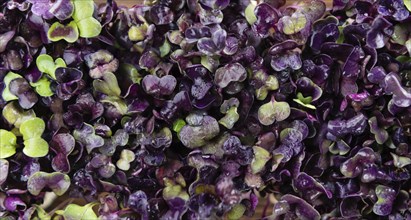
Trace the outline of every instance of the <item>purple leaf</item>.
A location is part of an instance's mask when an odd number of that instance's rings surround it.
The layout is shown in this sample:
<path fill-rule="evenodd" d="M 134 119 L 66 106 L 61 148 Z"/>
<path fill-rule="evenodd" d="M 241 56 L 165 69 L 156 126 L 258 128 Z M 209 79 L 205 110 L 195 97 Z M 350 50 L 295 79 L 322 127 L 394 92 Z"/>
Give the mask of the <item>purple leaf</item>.
<path fill-rule="evenodd" d="M 142 82 L 142 86 L 145 92 L 151 95 L 159 96 L 164 95 L 171 95 L 176 87 L 177 81 L 175 77 L 171 75 L 167 75 L 160 78 L 154 75 L 148 75 L 143 78 Z"/>
<path fill-rule="evenodd" d="M 75 146 L 75 141 L 74 137 L 69 134 L 65 133 L 60 133 L 62 134 L 58 134 L 54 135 L 52 140 L 50 144 L 51 149 L 56 153 L 56 155 L 52 160 L 52 164 L 53 170 L 58 171 L 56 172 L 68 173 L 70 170 L 70 163 L 68 159 L 68 157 L 73 150 Z"/>
<path fill-rule="evenodd" d="M 228 64 L 216 70 L 214 81 L 219 88 L 224 88 L 228 86 L 231 82 L 241 82 L 245 80 L 247 76 L 246 70 L 245 69 L 241 64 L 237 63 L 232 63 L 234 64 Z"/>

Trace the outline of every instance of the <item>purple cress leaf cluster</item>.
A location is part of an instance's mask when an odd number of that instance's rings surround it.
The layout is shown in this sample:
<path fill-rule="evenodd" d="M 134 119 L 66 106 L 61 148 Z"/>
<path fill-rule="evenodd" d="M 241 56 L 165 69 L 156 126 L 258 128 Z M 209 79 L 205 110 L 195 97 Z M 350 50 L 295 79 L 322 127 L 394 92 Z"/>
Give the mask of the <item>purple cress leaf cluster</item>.
<path fill-rule="evenodd" d="M 322 0 L 283 1 L 217 0 L 172 0 L 144 1 L 144 5 L 125 7 L 111 0 L 101 4 L 88 0 L 3 0 L 0 4 L 0 219 L 130 219 L 155 220 L 194 219 L 236 219 L 247 218 L 272 220 L 293 219 L 319 220 L 324 219 L 411 219 L 411 2 L 398 0 L 334 0 L 328 8 Z M 255 211 L 261 202 L 267 202 L 263 215 Z M 64 200 L 76 202 L 65 205 Z"/>

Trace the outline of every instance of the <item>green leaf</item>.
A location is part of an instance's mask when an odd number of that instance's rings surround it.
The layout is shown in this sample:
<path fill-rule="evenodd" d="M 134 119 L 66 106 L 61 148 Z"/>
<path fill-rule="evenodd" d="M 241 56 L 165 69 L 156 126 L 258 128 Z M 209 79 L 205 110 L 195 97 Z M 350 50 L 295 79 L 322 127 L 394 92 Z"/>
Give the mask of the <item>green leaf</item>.
<path fill-rule="evenodd" d="M 305 97 L 302 95 L 303 94 L 299 92 L 297 95 L 297 98 L 303 103 L 307 104 L 311 103 L 312 99 L 312 97 L 310 96 Z"/>
<path fill-rule="evenodd" d="M 185 184 L 184 179 L 180 180 L 182 181 L 174 181 L 166 177 L 164 179 L 164 183 L 165 187 L 163 190 L 162 194 L 164 199 L 169 200 L 178 197 L 182 199 L 187 201 L 189 198 L 189 196 L 185 189 L 183 187 Z"/>
<path fill-rule="evenodd" d="M 163 57 L 167 55 L 167 53 L 168 55 L 171 49 L 171 47 L 167 39 L 165 39 L 163 44 L 164 45 L 160 46 L 159 51 L 160 49 L 160 56 Z"/>
<path fill-rule="evenodd" d="M 289 117 L 291 111 L 290 108 L 289 104 L 286 102 L 274 102 L 273 107 L 274 107 L 273 110 L 275 114 L 275 117 L 277 121 L 282 121 Z"/>
<path fill-rule="evenodd" d="M 24 141 L 25 148 L 24 146 L 23 151 L 23 153 L 28 156 L 34 158 L 42 157 L 46 156 L 49 150 L 49 148 L 48 144 L 44 139 L 40 138 L 34 138 Z"/>
<path fill-rule="evenodd" d="M 405 156 L 399 156 L 393 153 L 390 153 L 393 158 L 394 166 L 400 168 L 402 168 L 411 164 L 411 159 Z"/>
<path fill-rule="evenodd" d="M 10 91 L 9 85 L 11 81 L 18 78 L 22 78 L 22 76 L 11 71 L 7 73 L 3 80 L 5 87 L 2 93 L 3 100 L 4 99 L 7 103 L 7 101 L 17 100 L 18 98 L 17 96 L 13 95 Z"/>
<path fill-rule="evenodd" d="M 404 4 L 409 11 L 411 11 L 411 0 L 404 0 Z"/>
<path fill-rule="evenodd" d="M 36 116 L 35 112 L 31 109 L 27 111 L 25 111 L 16 103 L 18 102 L 9 102 L 3 109 L 2 114 L 4 118 L 10 125 L 14 125 L 17 128 L 19 128 L 21 124 L 22 123 L 28 119 L 32 118 Z"/>
<path fill-rule="evenodd" d="M 43 120 L 37 117 L 36 117 L 29 119 L 22 123 L 20 127 L 20 132 L 23 136 L 23 140 L 27 140 L 41 136 L 45 129 L 45 124 Z"/>
<path fill-rule="evenodd" d="M 262 86 L 259 88 L 255 90 L 255 95 L 258 101 L 259 100 L 263 100 L 267 97 L 268 93 L 268 90 L 266 86 L 264 86 L 266 85 Z"/>
<path fill-rule="evenodd" d="M 75 23 L 78 28 L 80 37 L 87 38 L 97 37 L 100 33 L 102 29 L 102 27 L 98 20 L 97 21 L 94 17 L 93 19 L 94 7 L 94 1 L 92 0 L 73 0 L 74 8 L 73 18 Z"/>
<path fill-rule="evenodd" d="M 144 24 L 136 26 L 131 26 L 128 32 L 128 36 L 131 41 L 140 41 L 144 40 L 145 37 L 147 32 L 148 27 L 146 23 L 144 23 Z M 165 43 L 167 41 L 166 39 Z M 160 49 L 161 51 L 161 48 Z"/>
<path fill-rule="evenodd" d="M 61 58 L 57 58 L 55 61 L 55 69 L 59 68 L 60 67 L 67 67 L 65 61 Z"/>
<path fill-rule="evenodd" d="M 254 153 L 254 157 L 251 163 L 251 169 L 253 174 L 257 174 L 259 172 L 264 168 L 266 163 L 270 160 L 271 156 L 269 152 L 265 149 L 263 148 L 258 146 L 254 146 L 253 149 Z"/>
<path fill-rule="evenodd" d="M 237 107 L 236 106 L 232 106 L 227 112 L 225 116 L 218 121 L 219 123 L 228 129 L 232 129 L 234 125 L 239 119 L 239 115 L 237 111 Z"/>
<path fill-rule="evenodd" d="M 117 73 L 121 78 L 125 78 L 127 80 L 131 80 L 133 84 L 135 83 L 139 84 L 143 77 L 139 74 L 138 70 L 133 65 L 126 63 L 122 63 L 121 65 L 120 63 L 119 69 L 117 72 Z"/>
<path fill-rule="evenodd" d="M 99 219 L 95 212 L 93 210 L 93 206 L 97 205 L 99 203 L 95 202 L 94 203 L 90 203 L 85 205 L 86 206 L 80 206 L 76 204 L 70 204 L 66 207 L 64 211 L 60 210 L 56 211 L 56 214 L 61 215 L 63 216 L 65 220 L 95 220 Z"/>
<path fill-rule="evenodd" d="M 401 56 L 396 57 L 396 60 L 404 64 L 404 63 L 411 62 L 411 57 L 409 56 L 403 55 L 399 55 Z"/>
<path fill-rule="evenodd" d="M 74 7 L 74 11 L 72 16 L 73 20 L 77 22 L 86 18 L 92 17 L 92 16 L 94 12 L 94 1 L 92 0 L 72 0 Z"/>
<path fill-rule="evenodd" d="M 339 32 L 339 37 L 336 42 L 336 43 L 341 44 L 344 42 L 345 38 L 343 33 L 344 27 L 345 26 L 338 26 Z"/>
<path fill-rule="evenodd" d="M 120 158 L 117 162 L 116 165 L 120 170 L 126 171 L 130 169 L 130 163 L 135 160 L 135 155 L 133 151 L 126 149 L 124 149 L 121 151 Z"/>
<path fill-rule="evenodd" d="M 36 209 L 37 217 L 34 218 L 34 220 L 37 218 L 40 220 L 50 220 L 51 218 L 51 217 L 41 206 L 37 205 L 33 205 Z"/>
<path fill-rule="evenodd" d="M 124 100 L 118 97 L 114 96 L 108 96 L 101 100 L 102 103 L 109 103 L 111 104 L 123 115 L 127 114 L 128 109 L 127 105 Z"/>
<path fill-rule="evenodd" d="M 119 88 L 118 82 L 116 77 L 113 73 L 109 72 L 105 72 L 103 76 L 103 80 L 99 79 L 94 80 L 93 83 L 93 87 L 94 87 L 96 91 L 103 93 L 109 96 L 114 96 L 119 97 L 121 93 L 120 86 Z"/>
<path fill-rule="evenodd" d="M 47 189 L 51 189 L 53 193 L 54 193 L 58 196 L 60 196 L 67 192 L 69 188 L 71 183 L 70 178 L 67 174 L 65 174 L 58 172 L 49 173 L 41 171 L 36 172 L 30 176 L 27 182 L 27 189 L 30 193 L 31 194 L 36 196 L 40 194 L 45 188 Z"/>
<path fill-rule="evenodd" d="M 208 56 L 202 56 L 200 62 L 203 66 L 211 72 L 215 72 L 216 68 L 218 67 L 220 63 L 219 64 L 219 59 L 218 57 Z"/>
<path fill-rule="evenodd" d="M 174 121 L 173 126 L 173 131 L 175 131 L 176 133 L 180 133 L 179 132 L 186 124 L 186 122 L 182 119 L 176 119 L 178 120 Z"/>
<path fill-rule="evenodd" d="M 283 30 L 284 34 L 291 35 L 297 33 L 303 29 L 304 29 L 307 23 L 307 20 L 304 14 L 297 12 L 298 13 L 294 13 L 291 17 L 289 16 L 285 16 L 281 19 L 283 22 Z"/>
<path fill-rule="evenodd" d="M 60 67 L 66 67 L 66 64 L 63 59 L 59 58 L 57 58 L 54 62 L 53 59 L 50 55 L 46 54 L 42 54 L 38 56 L 36 60 L 36 65 L 38 69 L 42 72 L 47 74 L 54 79 L 56 79 L 55 74 L 55 70 Z"/>
<path fill-rule="evenodd" d="M 405 43 L 408 39 L 409 34 L 410 30 L 409 25 L 407 24 L 398 24 L 394 26 L 394 32 L 392 36 L 391 37 L 393 41 L 401 45 L 405 45 Z"/>
<path fill-rule="evenodd" d="M 244 13 L 245 15 L 245 17 L 247 21 L 250 25 L 254 24 L 257 20 L 257 16 L 256 18 L 254 11 L 256 7 L 256 5 L 252 3 L 250 3 L 246 8 Z"/>
<path fill-rule="evenodd" d="M 255 94 L 257 99 L 260 100 L 264 100 L 267 96 L 269 91 L 277 90 L 279 88 L 279 84 L 277 79 L 275 76 L 271 75 L 270 74 L 267 78 L 267 74 L 263 71 L 257 71 L 254 75 L 253 77 L 257 80 L 264 82 L 264 85 L 257 89 L 256 88 Z"/>
<path fill-rule="evenodd" d="M 15 154 L 16 152 L 16 148 L 17 144 L 16 143 L 17 139 L 15 135 L 11 132 L 3 129 L 0 129 L 0 159 L 7 158 Z"/>
<path fill-rule="evenodd" d="M 273 113 L 274 105 L 273 107 L 274 102 L 270 102 L 272 101 L 269 102 L 260 106 L 260 107 L 258 111 L 258 118 L 261 124 L 262 123 L 264 125 L 270 125 L 274 123 L 275 119 L 275 117 Z"/>
<path fill-rule="evenodd" d="M 268 90 L 277 90 L 279 87 L 279 83 L 276 77 L 272 75 L 269 75 L 265 83 L 265 87 L 266 86 Z"/>
<path fill-rule="evenodd" d="M 49 148 L 48 143 L 43 139 L 41 137 L 45 129 L 45 124 L 43 120 L 37 117 L 35 117 L 27 120 L 22 123 L 20 127 L 20 132 L 23 136 L 24 144 L 25 146 L 23 150 L 23 153 L 30 157 L 43 157 L 47 155 Z"/>
<path fill-rule="evenodd" d="M 299 104 L 307 108 L 314 109 L 315 111 L 316 107 L 314 105 L 310 104 L 312 100 L 312 96 L 304 97 L 301 92 L 297 93 L 297 99 L 294 99 L 292 100 Z"/>
<path fill-rule="evenodd" d="M 228 220 L 237 220 L 241 218 L 244 214 L 246 210 L 246 208 L 243 204 L 239 203 L 239 204 L 234 205 L 232 209 L 227 213 L 227 216 Z"/>
<path fill-rule="evenodd" d="M 307 104 L 298 99 L 294 99 L 292 100 L 299 104 L 303 106 L 304 107 L 315 110 L 317 108 L 315 106 L 311 104 Z"/>
<path fill-rule="evenodd" d="M 260 107 L 258 111 L 258 118 L 260 122 L 262 124 L 267 126 L 273 124 L 277 119 L 277 121 L 281 121 L 285 120 L 289 116 L 291 112 L 289 104 L 287 102 L 283 102 L 271 101 L 261 106 Z"/>
<path fill-rule="evenodd" d="M 49 97 L 53 95 L 54 94 L 52 90 L 50 88 L 51 83 L 47 78 L 43 76 L 41 79 L 36 82 L 32 83 L 29 84 L 34 87 L 36 92 L 41 96 L 44 97 Z"/>
<path fill-rule="evenodd" d="M 68 25 L 64 25 L 58 22 L 53 23 L 49 29 L 47 33 L 47 35 L 48 39 L 54 42 L 62 40 L 64 40 L 70 43 L 72 43 L 76 42 L 79 37 L 79 31 L 77 26 L 78 26 L 75 21 L 71 21 Z"/>
<path fill-rule="evenodd" d="M 80 37 L 87 38 L 97 37 L 100 33 L 102 29 L 102 27 L 98 20 L 92 17 L 90 17 L 81 20 L 77 22 L 77 26 L 79 30 L 80 36 Z"/>

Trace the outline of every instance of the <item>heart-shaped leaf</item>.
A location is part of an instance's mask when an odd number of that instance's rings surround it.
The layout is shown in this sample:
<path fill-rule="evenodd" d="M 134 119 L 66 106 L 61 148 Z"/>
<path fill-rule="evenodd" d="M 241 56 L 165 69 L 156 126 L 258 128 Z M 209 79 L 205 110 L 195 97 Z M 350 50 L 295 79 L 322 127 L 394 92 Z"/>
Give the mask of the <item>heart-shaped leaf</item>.
<path fill-rule="evenodd" d="M 217 136 L 220 130 L 217 120 L 213 117 L 196 113 L 192 113 L 186 117 L 187 124 L 182 128 L 178 134 L 181 141 L 185 146 L 192 149 L 200 147 L 206 144 L 210 140 Z"/>
<path fill-rule="evenodd" d="M 217 54 L 224 48 L 226 41 L 227 37 L 227 33 L 226 31 L 222 29 L 218 29 L 218 30 L 213 32 L 211 38 L 202 38 L 198 41 L 197 46 L 198 50 L 206 55 L 212 55 Z"/>
<path fill-rule="evenodd" d="M 285 120 L 289 116 L 291 112 L 289 104 L 287 102 L 283 102 L 271 101 L 265 104 L 264 104 L 259 108 L 258 113 L 258 118 L 260 122 L 264 125 L 269 125 L 273 124 L 276 120 L 279 121 Z"/>
<path fill-rule="evenodd" d="M 342 140 L 338 140 L 337 142 L 334 142 L 330 144 L 328 148 L 331 153 L 334 154 L 344 155 L 348 153 L 349 152 L 351 148 L 350 147 L 346 142 Z M 325 144 L 324 141 L 323 144 Z"/>
<path fill-rule="evenodd" d="M 104 144 L 103 146 L 99 148 L 99 151 L 103 154 L 107 156 L 112 156 L 115 152 L 117 147 L 120 146 L 124 146 L 128 143 L 129 137 L 129 135 L 125 130 L 121 129 L 120 129 L 116 131 L 116 132 L 111 138 L 107 139 L 105 139 Z"/>
<path fill-rule="evenodd" d="M 133 151 L 127 149 L 123 149 L 120 155 L 120 159 L 117 161 L 116 166 L 120 169 L 126 171 L 130 169 L 130 163 L 135 160 L 135 155 Z"/>
<path fill-rule="evenodd" d="M 16 152 L 16 148 L 17 144 L 16 143 L 17 139 L 15 135 L 11 132 L 3 129 L 0 129 L 0 159 L 5 158 L 7 158 L 15 154 Z"/>
<path fill-rule="evenodd" d="M 216 70 L 215 75 L 214 81 L 219 88 L 224 88 L 228 86 L 231 82 L 241 82 L 245 80 L 247 76 L 247 73 L 245 69 L 241 64 L 237 63 L 231 63 L 233 64 L 228 64 Z"/>
<path fill-rule="evenodd" d="M 93 210 L 93 206 L 97 205 L 99 203 L 90 203 L 84 206 L 80 206 L 76 204 L 70 204 L 64 209 L 66 210 L 58 210 L 57 209 L 56 214 L 62 215 L 66 220 L 95 220 L 99 219 L 99 218 Z"/>
<path fill-rule="evenodd" d="M 64 25 L 58 22 L 53 23 L 47 33 L 47 35 L 48 39 L 55 42 L 55 41 L 64 40 L 70 43 L 72 43 L 76 42 L 79 36 L 79 32 L 78 27 L 75 21 L 71 21 L 68 25 Z"/>
<path fill-rule="evenodd" d="M 53 191 L 56 195 L 60 196 L 64 194 L 68 189 L 70 185 L 70 178 L 68 175 L 57 172 L 52 173 L 48 173 L 39 171 L 30 176 L 27 183 L 27 190 L 33 195 L 39 195 L 42 190 L 46 187 L 47 187 Z"/>
<path fill-rule="evenodd" d="M 56 155 L 52 160 L 52 168 L 56 171 L 60 172 L 67 173 L 70 171 L 70 164 L 67 157 L 73 150 L 75 146 L 75 141 L 74 137 L 69 134 L 65 133 L 60 133 L 62 134 L 58 134 L 54 135 L 50 144 L 51 148 L 56 154 Z"/>
<path fill-rule="evenodd" d="M 49 148 L 48 143 L 43 139 L 41 137 L 45 129 L 45 124 L 43 120 L 37 117 L 35 117 L 27 120 L 22 123 L 20 127 L 20 133 L 23 135 L 24 145 L 23 153 L 30 157 L 43 157 L 47 155 Z"/>
<path fill-rule="evenodd" d="M 267 96 L 269 91 L 277 90 L 279 87 L 279 83 L 276 77 L 272 75 L 270 75 L 267 77 L 266 78 L 263 74 L 259 74 L 259 75 L 263 75 L 260 80 L 264 85 L 257 89 L 256 90 L 255 95 L 256 93 L 256 98 L 259 100 L 264 100 Z"/>
<path fill-rule="evenodd" d="M 99 21 L 94 18 L 93 19 L 94 7 L 94 1 L 92 0 L 74 0 L 73 2 L 74 6 L 73 21 L 78 29 L 79 35 L 80 37 L 87 38 L 97 37 L 100 33 L 102 29 L 102 27 Z"/>
<path fill-rule="evenodd" d="M 84 123 L 83 122 L 83 126 L 79 129 L 74 130 L 73 135 L 76 140 L 85 146 L 89 154 L 94 148 L 96 148 L 100 147 L 104 145 L 104 139 L 101 137 L 95 134 L 95 130 L 92 125 Z"/>
<path fill-rule="evenodd" d="M 304 29 L 307 23 L 307 20 L 304 14 L 300 13 L 295 13 L 291 16 L 284 16 L 281 20 L 283 26 L 281 27 L 284 29 L 282 29 L 285 34 L 290 35 L 297 33 L 303 29 Z"/>
<path fill-rule="evenodd" d="M 42 54 L 38 56 L 36 60 L 36 65 L 39 70 L 40 71 L 47 74 L 54 79 L 56 79 L 55 72 L 57 68 L 62 67 L 66 67 L 66 64 L 63 59 L 59 58 L 58 58 L 54 61 L 52 57 L 50 55 L 46 54 Z"/>
<path fill-rule="evenodd" d="M 60 67 L 55 70 L 56 82 L 57 80 L 58 84 L 56 88 L 56 93 L 58 97 L 64 100 L 67 100 L 71 98 L 71 97 L 82 89 L 84 85 L 84 81 L 82 79 L 83 75 L 82 71 L 79 70 L 75 68 L 70 68 Z"/>
<path fill-rule="evenodd" d="M 378 199 L 375 203 L 373 207 L 373 212 L 378 215 L 381 216 L 386 216 L 390 214 L 391 213 L 393 204 L 396 197 L 396 191 L 393 189 L 387 186 L 382 185 L 378 185 L 375 190 L 375 193 Z"/>
<path fill-rule="evenodd" d="M 160 78 L 154 75 L 148 75 L 143 78 L 142 82 L 142 86 L 145 92 L 151 95 L 171 95 L 173 92 L 177 84 L 177 81 L 175 77 L 171 75 L 167 75 Z"/>

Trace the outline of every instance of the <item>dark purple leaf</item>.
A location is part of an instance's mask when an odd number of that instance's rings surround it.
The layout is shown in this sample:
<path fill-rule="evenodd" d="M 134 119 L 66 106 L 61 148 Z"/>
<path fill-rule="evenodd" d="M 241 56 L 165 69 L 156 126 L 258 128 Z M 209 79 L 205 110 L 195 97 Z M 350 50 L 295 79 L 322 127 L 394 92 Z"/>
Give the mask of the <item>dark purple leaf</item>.
<path fill-rule="evenodd" d="M 257 19 L 255 23 L 252 26 L 253 31 L 255 31 L 260 37 L 265 38 L 274 33 L 275 31 L 275 26 L 278 21 L 279 17 L 279 14 L 275 8 L 271 7 L 271 5 L 264 3 L 262 3 L 257 6 L 254 10 L 255 15 Z"/>

